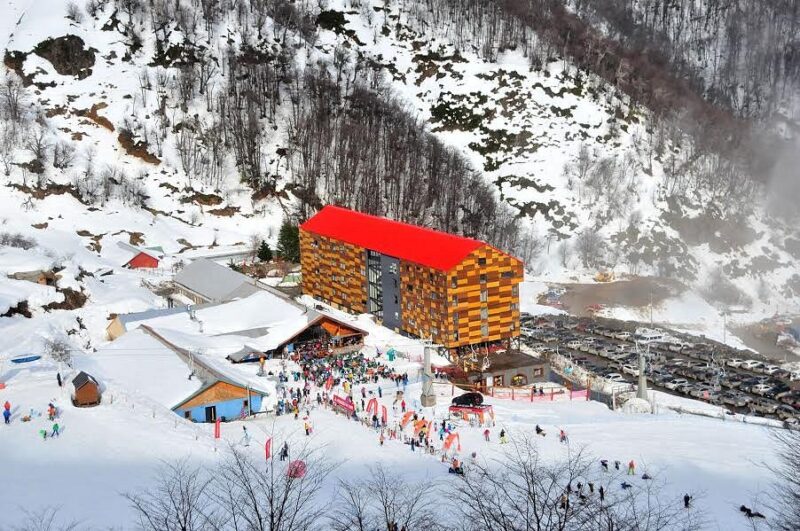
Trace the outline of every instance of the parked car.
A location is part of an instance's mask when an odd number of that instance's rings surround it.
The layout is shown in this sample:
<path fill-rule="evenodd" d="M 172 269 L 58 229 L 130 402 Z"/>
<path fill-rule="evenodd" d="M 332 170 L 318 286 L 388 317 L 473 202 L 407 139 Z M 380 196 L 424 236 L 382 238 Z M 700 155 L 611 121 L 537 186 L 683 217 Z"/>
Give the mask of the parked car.
<path fill-rule="evenodd" d="M 779 405 L 774 413 L 782 420 L 783 420 L 797 416 L 798 412 L 790 406 L 783 404 L 785 405 Z"/>
<path fill-rule="evenodd" d="M 712 385 L 705 384 L 698 384 L 694 386 L 689 390 L 690 396 L 697 398 L 708 399 L 717 392 Z"/>
<path fill-rule="evenodd" d="M 621 331 L 614 334 L 613 337 L 618 340 L 625 341 L 629 341 L 632 336 L 630 332 L 625 331 Z"/>
<path fill-rule="evenodd" d="M 759 361 L 755 360 L 744 360 L 739 366 L 740 368 L 753 371 L 754 370 L 758 367 L 763 365 L 763 363 Z"/>
<path fill-rule="evenodd" d="M 671 390 L 676 390 L 679 386 L 689 384 L 688 380 L 681 378 L 677 378 L 672 380 L 665 383 L 664 387 Z"/>
<path fill-rule="evenodd" d="M 727 366 L 736 368 L 740 367 L 744 360 L 743 360 L 739 358 L 730 358 L 726 360 L 726 364 Z"/>
<path fill-rule="evenodd" d="M 771 389 L 767 392 L 765 394 L 766 397 L 772 399 L 780 399 L 781 397 L 791 393 L 792 391 L 790 387 L 785 384 L 781 383 L 774 383 Z"/>
<path fill-rule="evenodd" d="M 749 392 L 760 395 L 761 396 L 765 396 L 767 392 L 769 392 L 773 387 L 772 385 L 764 383 L 759 383 L 751 386 L 750 385 Z"/>
<path fill-rule="evenodd" d="M 725 404 L 736 407 L 744 407 L 748 405 L 751 399 L 745 395 L 741 393 L 732 392 L 728 391 L 721 394 L 719 399 Z"/>
<path fill-rule="evenodd" d="M 779 366 L 775 365 L 765 365 L 761 371 L 765 374 L 770 375 L 774 375 L 777 371 L 781 370 Z"/>
<path fill-rule="evenodd" d="M 465 406 L 475 406 L 482 405 L 483 401 L 483 394 L 476 392 L 468 392 L 461 395 L 457 396 L 452 399 L 452 405 Z"/>
<path fill-rule="evenodd" d="M 525 326 L 522 326 L 520 330 L 522 335 L 523 335 L 527 337 L 533 337 L 537 332 L 533 328 Z"/>
<path fill-rule="evenodd" d="M 625 378 L 620 374 L 615 372 L 612 372 L 605 375 L 604 376 L 605 379 L 614 382 L 625 382 Z"/>
<path fill-rule="evenodd" d="M 639 371 L 638 367 L 630 364 L 627 364 L 622 366 L 622 372 L 629 375 L 638 377 L 639 373 Z"/>
<path fill-rule="evenodd" d="M 775 403 L 767 400 L 761 399 L 757 399 L 750 403 L 750 407 L 753 411 L 764 414 L 775 414 L 779 406 Z"/>
<path fill-rule="evenodd" d="M 581 346 L 582 342 L 580 340 L 576 339 L 572 339 L 565 344 L 566 347 L 572 349 L 577 349 Z"/>

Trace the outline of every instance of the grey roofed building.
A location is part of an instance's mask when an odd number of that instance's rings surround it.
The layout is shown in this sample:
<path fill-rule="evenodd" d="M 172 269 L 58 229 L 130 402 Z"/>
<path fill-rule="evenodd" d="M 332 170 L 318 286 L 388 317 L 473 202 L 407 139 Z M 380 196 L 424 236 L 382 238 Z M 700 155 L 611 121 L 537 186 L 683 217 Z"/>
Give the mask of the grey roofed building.
<path fill-rule="evenodd" d="M 182 313 L 187 313 L 193 309 L 193 307 L 187 306 L 179 306 L 179 307 L 155 309 L 151 309 L 139 312 L 118 315 L 118 318 L 122 325 L 126 325 L 133 322 L 147 320 L 159 317 Z"/>
<path fill-rule="evenodd" d="M 259 287 L 255 285 L 254 280 L 225 266 L 206 259 L 199 259 L 190 263 L 177 273 L 174 279 L 174 284 L 185 295 L 197 302 L 223 302 L 245 297 L 259 291 Z"/>

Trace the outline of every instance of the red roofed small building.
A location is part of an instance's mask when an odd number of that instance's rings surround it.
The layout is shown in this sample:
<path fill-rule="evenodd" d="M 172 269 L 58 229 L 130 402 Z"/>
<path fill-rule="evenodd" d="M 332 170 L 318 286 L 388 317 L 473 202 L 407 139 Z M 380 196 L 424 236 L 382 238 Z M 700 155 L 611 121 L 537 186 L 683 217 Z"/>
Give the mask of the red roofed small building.
<path fill-rule="evenodd" d="M 157 268 L 159 263 L 159 259 L 158 258 L 144 252 L 139 252 L 124 265 L 130 269 L 153 268 Z"/>
<path fill-rule="evenodd" d="M 327 206 L 300 226 L 300 239 L 303 292 L 338 308 L 357 313 L 371 313 L 386 327 L 418 337 L 429 338 L 449 349 L 461 350 L 476 345 L 489 346 L 519 336 L 519 285 L 523 277 L 523 265 L 521 261 L 483 242 L 333 206 Z"/>

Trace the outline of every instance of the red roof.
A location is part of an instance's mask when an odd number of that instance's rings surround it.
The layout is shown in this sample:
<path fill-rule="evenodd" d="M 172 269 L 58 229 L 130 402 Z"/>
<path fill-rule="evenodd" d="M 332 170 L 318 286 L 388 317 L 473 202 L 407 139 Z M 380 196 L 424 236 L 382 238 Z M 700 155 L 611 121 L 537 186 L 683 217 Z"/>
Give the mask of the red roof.
<path fill-rule="evenodd" d="M 474 250 L 485 244 L 479 241 L 359 212 L 331 205 L 325 207 L 299 227 L 305 231 L 348 243 L 383 254 L 443 271 L 448 271 L 458 264 Z"/>

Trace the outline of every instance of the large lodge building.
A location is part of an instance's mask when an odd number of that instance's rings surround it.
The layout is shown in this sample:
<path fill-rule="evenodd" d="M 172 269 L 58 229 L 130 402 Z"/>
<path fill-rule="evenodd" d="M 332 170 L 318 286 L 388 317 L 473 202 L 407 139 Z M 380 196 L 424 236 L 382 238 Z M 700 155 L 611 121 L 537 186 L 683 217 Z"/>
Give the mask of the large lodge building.
<path fill-rule="evenodd" d="M 372 314 L 385 326 L 399 332 L 430 339 L 435 343 L 456 351 L 475 346 L 490 346 L 519 336 L 519 285 L 523 277 L 523 265 L 521 261 L 483 242 L 333 206 L 327 206 L 300 226 L 300 239 L 303 293 L 350 312 Z"/>

